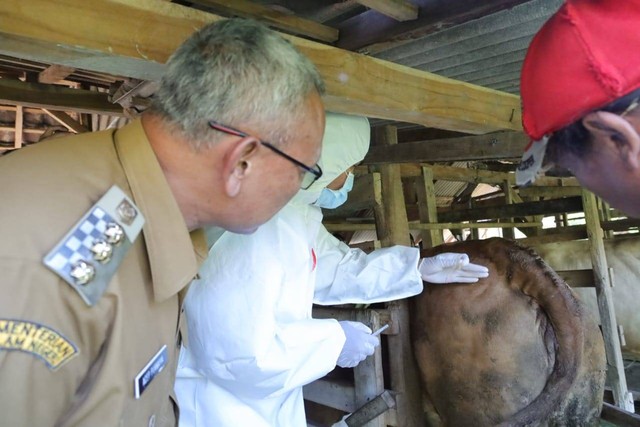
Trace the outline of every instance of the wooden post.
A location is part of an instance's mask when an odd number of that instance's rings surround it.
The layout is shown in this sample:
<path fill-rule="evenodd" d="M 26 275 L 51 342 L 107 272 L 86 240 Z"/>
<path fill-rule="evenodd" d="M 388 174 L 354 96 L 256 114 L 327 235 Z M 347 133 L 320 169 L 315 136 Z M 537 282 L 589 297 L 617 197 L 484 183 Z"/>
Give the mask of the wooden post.
<path fill-rule="evenodd" d="M 14 141 L 14 148 L 18 149 L 22 147 L 23 141 L 23 108 L 21 105 L 17 105 L 16 108 L 15 124 Z"/>
<path fill-rule="evenodd" d="M 620 341 L 611 290 L 611 284 L 603 239 L 603 231 L 599 222 L 599 214 L 595 195 L 583 189 L 583 205 L 592 261 L 597 300 L 607 359 L 607 375 L 612 388 L 615 402 L 618 407 L 630 412 L 634 412 L 634 403 L 632 395 L 628 390 L 626 380 L 620 345 Z"/>
<path fill-rule="evenodd" d="M 374 354 L 363 361 L 354 368 L 355 404 L 355 408 L 361 408 L 368 403 L 384 392 L 384 378 L 382 364 L 381 349 L 379 345 L 376 349 Z M 356 320 L 367 325 L 374 331 L 382 326 L 376 311 L 372 310 L 359 310 L 356 314 Z M 365 427 L 386 427 L 387 423 L 385 414 L 381 414 L 372 420 L 361 425 Z"/>
<path fill-rule="evenodd" d="M 611 221 L 612 217 L 610 207 L 608 203 L 603 200 L 598 198 L 600 208 L 601 216 L 600 218 L 601 222 L 606 222 Z M 613 230 L 605 230 L 604 233 L 604 238 L 609 239 L 614 237 L 614 233 Z"/>
<path fill-rule="evenodd" d="M 396 400 L 397 404 L 397 426 L 402 427 L 410 427 L 423 425 L 421 406 L 421 391 L 418 377 L 418 373 L 414 360 L 410 341 L 409 326 L 409 313 L 407 300 L 401 300 L 387 303 L 395 318 L 399 333 L 388 336 L 391 385 L 392 390 L 397 392 Z M 380 193 L 376 195 L 376 200 L 380 200 L 380 207 L 375 212 L 377 232 L 383 247 L 399 244 L 406 245 L 410 244 L 408 224 L 402 186 L 400 169 L 399 165 L 390 164 L 380 166 L 381 185 L 379 189 Z M 375 131 L 378 142 L 384 145 L 389 145 L 397 144 L 397 129 L 392 126 L 386 126 Z"/>
<path fill-rule="evenodd" d="M 422 167 L 422 176 L 417 179 L 418 189 L 418 206 L 420 223 L 433 224 L 437 223 L 437 208 L 435 190 L 432 170 L 428 167 Z M 431 229 L 422 231 L 422 237 L 425 247 L 433 247 L 443 243 L 443 235 L 441 229 Z"/>
<path fill-rule="evenodd" d="M 505 204 L 510 205 L 514 203 L 513 191 L 508 180 L 505 180 L 501 185 L 505 198 Z M 515 233 L 514 228 L 503 228 L 502 231 L 504 238 L 508 239 L 515 240 Z M 503 221 L 506 222 L 512 223 L 514 222 L 513 218 L 508 218 Z"/>

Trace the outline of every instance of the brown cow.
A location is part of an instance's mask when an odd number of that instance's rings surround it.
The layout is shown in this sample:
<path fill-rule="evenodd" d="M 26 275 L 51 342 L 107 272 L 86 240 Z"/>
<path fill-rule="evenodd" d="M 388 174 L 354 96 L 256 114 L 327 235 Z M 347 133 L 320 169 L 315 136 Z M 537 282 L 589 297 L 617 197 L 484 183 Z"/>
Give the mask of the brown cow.
<path fill-rule="evenodd" d="M 423 257 L 443 252 L 465 252 L 472 262 L 487 266 L 490 272 L 489 277 L 471 285 L 439 285 L 426 283 L 424 292 L 411 299 L 412 340 L 415 355 L 428 396 L 445 426 L 584 426 L 597 425 L 602 402 L 606 366 L 603 341 L 599 329 L 567 284 L 532 251 L 508 240 L 495 238 L 445 245 L 423 251 Z"/>

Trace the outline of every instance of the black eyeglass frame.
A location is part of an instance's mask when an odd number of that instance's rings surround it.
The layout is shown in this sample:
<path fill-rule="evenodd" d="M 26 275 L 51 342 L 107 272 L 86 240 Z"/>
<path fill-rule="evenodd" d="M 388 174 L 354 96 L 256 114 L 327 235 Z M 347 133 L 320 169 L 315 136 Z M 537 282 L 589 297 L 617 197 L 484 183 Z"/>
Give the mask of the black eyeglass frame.
<path fill-rule="evenodd" d="M 318 170 L 308 166 L 284 152 L 279 149 L 272 144 L 234 128 L 220 123 L 210 119 L 207 124 L 213 129 L 229 134 L 241 137 L 255 137 L 260 143 L 260 144 L 268 148 L 277 154 L 283 157 L 314 176 L 314 180 L 307 185 L 300 188 L 307 189 L 320 178 L 324 174 L 319 164 L 314 165 Z"/>

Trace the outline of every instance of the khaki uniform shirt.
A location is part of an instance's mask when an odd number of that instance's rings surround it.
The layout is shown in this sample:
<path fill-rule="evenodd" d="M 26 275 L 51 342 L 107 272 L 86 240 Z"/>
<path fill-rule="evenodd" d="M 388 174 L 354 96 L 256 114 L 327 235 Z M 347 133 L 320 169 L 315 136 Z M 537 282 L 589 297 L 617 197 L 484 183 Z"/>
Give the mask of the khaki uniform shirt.
<path fill-rule="evenodd" d="M 121 129 L 81 135 L 40 143 L 0 158 L 0 322 L 0 425 L 37 427 L 50 426 L 173 426 L 177 424 L 177 413 L 172 394 L 178 352 L 181 299 L 178 294 L 191 282 L 207 252 L 202 231 L 190 234 L 139 120 Z M 101 298 L 93 307 L 84 302 L 77 291 L 43 263 L 43 258 L 112 185 L 117 185 L 135 204 L 146 220 L 142 231 L 128 251 Z M 134 395 L 134 380 L 166 344 L 168 357 L 163 369 L 150 381 L 137 400 Z"/>

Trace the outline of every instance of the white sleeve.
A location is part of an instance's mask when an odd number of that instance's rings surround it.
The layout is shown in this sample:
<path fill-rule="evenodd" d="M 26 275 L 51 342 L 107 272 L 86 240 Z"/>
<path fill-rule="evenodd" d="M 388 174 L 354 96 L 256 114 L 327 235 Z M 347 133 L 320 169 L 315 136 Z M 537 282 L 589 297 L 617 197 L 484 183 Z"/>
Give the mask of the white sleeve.
<path fill-rule="evenodd" d="M 212 251 L 202 271 L 202 280 L 193 283 L 185 301 L 185 308 L 188 324 L 188 347 L 195 369 L 219 385 L 240 396 L 263 398 L 287 392 L 320 378 L 333 369 L 344 343 L 344 333 L 336 320 L 311 319 L 305 314 L 311 310 L 310 293 L 301 288 L 297 296 L 294 291 L 305 286 L 309 278 L 302 277 L 291 256 L 264 244 L 275 236 L 266 233 L 265 239 L 233 236 L 234 244 L 226 244 L 225 237 L 215 247 L 223 251 Z M 304 264 L 308 277 L 311 270 Z M 283 243 L 292 243 L 288 238 Z"/>
<path fill-rule="evenodd" d="M 423 289 L 422 280 L 417 268 L 419 259 L 419 249 L 405 246 L 397 246 L 375 250 L 369 254 L 359 249 L 351 248 L 337 239 L 321 226 L 316 240 L 317 262 L 317 272 L 314 303 L 324 305 L 330 305 L 350 303 L 372 303 L 405 298 L 421 293 Z"/>

